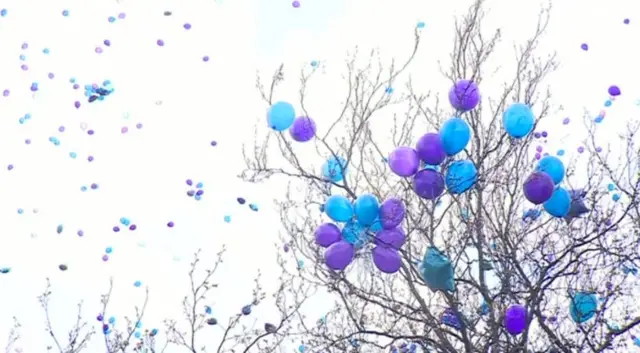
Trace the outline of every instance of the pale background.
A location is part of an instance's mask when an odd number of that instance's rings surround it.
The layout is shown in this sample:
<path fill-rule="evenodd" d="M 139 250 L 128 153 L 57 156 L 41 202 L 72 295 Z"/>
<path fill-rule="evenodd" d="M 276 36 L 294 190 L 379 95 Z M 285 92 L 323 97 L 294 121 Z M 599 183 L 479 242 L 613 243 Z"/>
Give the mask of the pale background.
<path fill-rule="evenodd" d="M 154 1 L 144 0 L 103 1 L 57 0 L 4 0 L 0 8 L 8 8 L 8 15 L 0 20 L 0 90 L 11 89 L 11 97 L 0 97 L 0 217 L 1 224 L 0 267 L 11 267 L 13 272 L 0 276 L 0 348 L 4 346 L 12 315 L 19 316 L 26 338 L 17 345 L 27 352 L 41 352 L 51 343 L 43 329 L 43 317 L 36 299 L 49 276 L 53 282 L 52 317 L 59 336 L 64 337 L 72 322 L 76 301 L 85 299 L 85 316 L 91 321 L 99 311 L 99 294 L 105 290 L 112 275 L 117 283 L 110 316 L 132 315 L 132 306 L 142 300 L 143 289 L 132 286 L 139 279 L 152 293 L 144 328 L 161 328 L 162 319 L 180 314 L 179 302 L 186 290 L 187 261 L 196 248 L 205 248 L 205 261 L 225 243 L 230 249 L 216 281 L 223 284 L 211 303 L 219 321 L 249 303 L 252 277 L 261 268 L 267 289 L 276 275 L 274 244 L 280 229 L 270 201 L 283 193 L 281 187 L 242 184 L 235 176 L 242 170 L 241 143 L 251 141 L 254 123 L 264 124 L 265 104 L 259 101 L 254 88 L 256 69 L 261 69 L 267 77 L 283 61 L 290 70 L 289 79 L 275 98 L 297 102 L 297 70 L 315 60 L 321 60 L 324 73 L 310 92 L 308 108 L 322 131 L 341 99 L 335 88 L 345 52 L 358 43 L 363 50 L 378 45 L 386 57 L 407 55 L 416 23 L 424 20 L 423 45 L 411 71 L 421 88 L 446 93 L 449 84 L 437 72 L 437 59 L 445 65 L 451 46 L 453 15 L 465 10 L 468 1 L 430 2 L 419 0 L 301 0 L 301 8 L 293 9 L 289 0 Z M 606 114 L 603 146 L 628 119 L 638 119 L 636 99 L 640 97 L 637 40 L 640 36 L 634 17 L 628 26 L 622 20 L 640 11 L 636 0 L 554 1 L 554 16 L 542 51 L 557 50 L 563 67 L 550 81 L 556 103 L 565 108 L 545 125 L 551 134 L 549 151 L 565 148 L 570 157 L 583 137 L 577 127 L 562 130 L 560 122 L 567 115 L 577 121 L 585 108 L 595 114 L 602 108 L 610 84 L 619 84 L 623 93 Z M 507 70 L 512 63 L 511 41 L 521 39 L 532 32 L 539 1 L 492 0 L 487 25 L 504 27 L 503 55 Z M 87 105 L 82 86 L 110 78 L 117 91 L 103 102 Z M 205 182 L 205 195 L 200 203 L 186 197 L 186 178 Z M 128 217 L 140 228 L 134 232 L 111 232 L 121 217 Z M 278 320 L 274 312 L 266 308 L 254 311 L 259 323 Z M 240 196 L 261 206 L 256 213 L 234 201 Z M 323 314 L 322 304 L 305 310 L 313 320 Z M 98 56 L 93 50 L 107 38 L 113 44 Z M 30 71 L 20 71 L 19 54 L 25 53 Z M 99 332 L 88 352 L 102 352 Z M 127 18 L 110 24 L 106 18 L 125 11 Z M 97 133 L 90 138 L 79 128 L 84 122 Z M 80 192 L 81 185 L 100 184 L 99 190 Z M 75 76 L 82 89 L 72 91 L 68 79 Z M 114 250 L 106 264 L 100 259 L 109 245 Z M 39 82 L 40 91 L 34 95 L 28 90 L 32 82 Z M 20 126 L 17 119 L 31 112 L 31 120 Z M 56 135 L 62 144 L 56 147 L 47 140 Z M 578 49 L 582 42 L 590 44 L 589 53 Z M 59 223 L 65 225 L 62 235 L 54 232 Z M 75 99 L 84 102 L 80 110 L 73 108 Z M 70 268 L 64 273 L 57 269 L 62 262 Z M 194 27 L 188 32 L 181 27 L 187 21 Z M 165 47 L 155 45 L 157 38 L 165 40 Z M 168 220 L 177 223 L 173 230 L 166 227 Z M 83 239 L 74 234 L 79 228 L 85 232 Z M 22 42 L 29 42 L 29 50 L 21 51 Z M 46 78 L 48 71 L 57 75 L 52 81 Z M 126 125 L 130 131 L 122 136 L 120 128 Z M 96 157 L 90 165 L 85 159 L 90 154 Z M 231 215 L 232 223 L 224 223 L 224 215 Z M 170 18 L 161 14 L 166 10 L 174 11 Z M 65 8 L 71 12 L 67 18 L 60 14 Z M 63 134 L 56 131 L 60 125 L 67 127 Z M 140 131 L 134 127 L 137 122 L 145 124 Z M 8 163 L 16 166 L 10 173 L 6 170 Z M 211 140 L 219 141 L 217 148 L 209 145 Z M 201 59 L 205 54 L 212 58 L 206 63 Z M 79 156 L 74 160 L 68 156 L 71 151 Z"/>

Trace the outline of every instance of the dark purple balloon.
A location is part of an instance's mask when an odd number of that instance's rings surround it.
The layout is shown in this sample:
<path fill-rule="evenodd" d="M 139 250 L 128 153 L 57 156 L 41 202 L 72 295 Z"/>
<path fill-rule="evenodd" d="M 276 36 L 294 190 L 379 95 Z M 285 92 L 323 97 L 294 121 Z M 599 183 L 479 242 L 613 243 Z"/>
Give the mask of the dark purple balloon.
<path fill-rule="evenodd" d="M 392 229 L 398 226 L 402 221 L 404 217 L 405 213 L 405 208 L 404 204 L 401 199 L 395 198 L 390 198 L 383 202 L 379 209 L 379 219 L 383 229 Z"/>
<path fill-rule="evenodd" d="M 543 203 L 549 200 L 553 194 L 554 188 L 554 183 L 551 177 L 547 173 L 539 172 L 533 172 L 527 179 L 524 183 L 524 194 L 527 199 L 534 204 L 538 205 Z"/>
<path fill-rule="evenodd" d="M 416 146 L 416 150 L 420 159 L 425 163 L 429 165 L 439 165 L 444 161 L 446 157 L 446 153 L 443 146 L 439 133 L 427 133 L 421 137 L 418 141 Z"/>
<path fill-rule="evenodd" d="M 291 136 L 295 141 L 300 142 L 306 142 L 312 140 L 316 133 L 316 125 L 312 118 L 302 116 L 296 118 L 293 123 L 289 130 Z"/>
<path fill-rule="evenodd" d="M 355 255 L 355 251 L 354 246 L 345 241 L 340 241 L 335 243 L 328 247 L 324 254 L 325 262 L 328 267 L 333 270 L 339 271 L 343 270 L 351 263 Z"/>
<path fill-rule="evenodd" d="M 621 91 L 619 87 L 615 85 L 613 85 L 609 87 L 608 90 L 609 95 L 615 97 L 615 96 L 619 96 L 621 93 Z"/>
<path fill-rule="evenodd" d="M 389 166 L 393 172 L 399 176 L 404 177 L 408 177 L 414 175 L 418 170 L 420 164 L 418 155 L 416 151 L 412 148 L 408 147 L 397 147 L 391 154 L 388 159 Z"/>
<path fill-rule="evenodd" d="M 443 176 L 438 172 L 434 170 L 430 169 L 424 169 L 419 172 L 414 176 L 413 181 L 413 188 L 417 195 L 425 199 L 432 200 L 438 197 L 443 193 L 445 188 L 445 184 Z"/>
<path fill-rule="evenodd" d="M 525 330 L 527 323 L 527 311 L 525 307 L 521 305 L 515 304 L 516 305 L 511 305 L 506 309 L 504 319 L 504 325 L 506 330 L 512 335 L 517 335 L 521 333 Z"/>
<path fill-rule="evenodd" d="M 382 247 L 378 246 L 373 249 L 372 252 L 373 261 L 376 267 L 382 272 L 390 274 L 397 272 L 401 266 L 401 258 L 399 252 L 395 249 L 383 246 Z"/>
<path fill-rule="evenodd" d="M 401 227 L 397 227 L 392 229 L 384 229 L 378 232 L 374 240 L 375 244 L 379 247 L 384 247 L 382 246 L 390 247 L 396 250 L 399 250 L 405 242 L 406 236 L 404 231 Z"/>
<path fill-rule="evenodd" d="M 335 224 L 331 223 L 324 223 L 317 227 L 315 231 L 315 237 L 316 243 L 322 247 L 328 247 L 333 244 L 337 242 L 341 239 L 341 232 L 339 228 Z"/>
<path fill-rule="evenodd" d="M 450 89 L 449 94 L 449 99 L 450 103 L 456 110 L 465 112 L 474 109 L 478 105 L 480 98 L 479 91 L 477 85 L 473 82 L 469 80 L 460 80 Z"/>

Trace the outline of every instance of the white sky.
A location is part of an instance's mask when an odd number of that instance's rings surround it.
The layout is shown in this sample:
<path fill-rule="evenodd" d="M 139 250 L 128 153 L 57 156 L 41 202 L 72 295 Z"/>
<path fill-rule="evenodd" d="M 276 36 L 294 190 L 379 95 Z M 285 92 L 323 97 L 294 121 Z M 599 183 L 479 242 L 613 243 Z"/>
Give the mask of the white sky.
<path fill-rule="evenodd" d="M 112 316 L 132 315 L 131 304 L 142 299 L 143 289 L 132 286 L 137 279 L 151 288 L 151 303 L 144 326 L 161 328 L 161 320 L 179 314 L 188 260 L 195 249 L 204 247 L 206 259 L 226 243 L 230 249 L 217 281 L 224 284 L 215 297 L 213 309 L 221 320 L 250 301 L 252 278 L 259 267 L 265 274 L 266 288 L 275 276 L 273 245 L 280 229 L 270 203 L 283 189 L 243 184 L 235 177 L 241 170 L 240 145 L 251 140 L 254 122 L 264 123 L 264 106 L 254 90 L 256 68 L 268 75 L 283 61 L 294 79 L 300 66 L 321 59 L 327 74 L 313 86 L 309 106 L 321 130 L 340 98 L 334 87 L 345 51 L 357 43 L 364 49 L 378 44 L 386 55 L 404 56 L 410 48 L 412 29 L 418 21 L 426 22 L 422 48 L 412 70 L 419 85 L 445 94 L 449 83 L 438 76 L 436 60 L 446 60 L 451 46 L 453 15 L 466 9 L 467 1 L 433 3 L 420 0 L 302 0 L 298 10 L 287 0 L 237 0 L 143 1 L 137 0 L 107 1 L 55 0 L 5 0 L 0 5 L 9 12 L 0 22 L 0 90 L 11 89 L 10 98 L 0 97 L 0 216 L 3 228 L 0 249 L 0 267 L 12 267 L 12 273 L 0 276 L 0 347 L 4 342 L 13 314 L 19 317 L 29 338 L 19 343 L 25 352 L 38 352 L 51 343 L 42 328 L 43 319 L 36 298 L 50 276 L 54 292 L 52 314 L 59 335 L 63 336 L 71 323 L 75 302 L 84 298 L 86 317 L 91 320 L 99 311 L 99 293 L 107 288 L 109 275 L 117 280 Z M 564 147 L 570 156 L 581 137 L 560 140 L 571 130 L 559 128 L 565 115 L 578 119 L 584 108 L 597 112 L 607 98 L 607 86 L 619 84 L 623 93 L 608 112 L 603 144 L 626 119 L 637 118 L 636 98 L 640 98 L 637 41 L 640 33 L 633 17 L 629 26 L 621 24 L 624 18 L 640 11 L 633 0 L 557 2 L 544 50 L 557 49 L 563 66 L 550 82 L 556 100 L 566 111 L 549 122 L 551 152 Z M 504 27 L 504 61 L 511 60 L 510 42 L 531 32 L 539 1 L 491 0 L 488 25 Z M 87 105 L 82 86 L 111 79 L 116 91 L 104 101 Z M 205 195 L 199 204 L 185 195 L 187 178 L 205 182 Z M 275 98 L 297 102 L 297 82 L 291 78 Z M 121 217 L 128 217 L 140 228 L 134 232 L 111 232 Z M 239 195 L 261 207 L 257 214 L 234 202 Z M 98 56 L 93 49 L 107 38 L 113 44 Z M 261 321 L 276 321 L 268 310 L 255 313 Z M 127 18 L 110 24 L 106 18 L 125 12 Z M 20 70 L 19 54 L 25 54 L 29 72 Z M 80 192 L 81 185 L 100 184 L 97 191 Z M 107 264 L 100 259 L 109 245 L 114 250 Z M 74 76 L 82 88 L 73 92 L 68 80 Z M 79 128 L 84 123 L 97 134 L 90 137 Z M 101 352 L 99 334 L 89 352 Z M 17 120 L 28 112 L 33 117 L 22 126 Z M 28 89 L 36 81 L 41 89 L 34 96 Z M 56 147 L 47 139 L 56 135 L 62 144 Z M 589 53 L 578 49 L 582 41 L 590 44 Z M 60 236 L 54 231 L 60 223 L 66 228 Z M 70 267 L 64 274 L 56 268 L 63 263 Z M 181 27 L 186 21 L 194 26 L 188 32 Z M 83 101 L 82 109 L 72 107 L 75 100 Z M 82 239 L 74 234 L 79 228 L 86 233 Z M 224 215 L 233 216 L 230 225 L 223 221 Z M 168 220 L 177 223 L 173 230 L 166 227 Z M 126 125 L 130 131 L 123 136 L 119 130 Z M 163 17 L 164 10 L 174 11 L 171 17 Z M 30 44 L 26 51 L 19 48 L 24 41 Z M 71 12 L 67 18 L 60 15 L 65 8 Z M 154 43 L 159 39 L 166 41 L 163 48 Z M 91 164 L 85 160 L 89 154 L 96 158 Z M 218 147 L 208 146 L 211 140 L 219 141 Z M 56 132 L 60 125 L 67 127 L 64 133 Z M 309 316 L 321 316 L 321 307 Z M 145 125 L 140 131 L 134 125 L 139 122 Z M 8 163 L 16 168 L 7 172 Z"/>

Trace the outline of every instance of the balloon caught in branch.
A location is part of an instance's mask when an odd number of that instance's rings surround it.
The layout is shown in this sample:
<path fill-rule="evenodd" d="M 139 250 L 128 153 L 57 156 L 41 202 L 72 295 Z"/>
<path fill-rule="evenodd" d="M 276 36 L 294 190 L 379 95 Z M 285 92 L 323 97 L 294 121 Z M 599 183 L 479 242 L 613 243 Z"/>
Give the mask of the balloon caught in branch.
<path fill-rule="evenodd" d="M 275 102 L 269 109 L 267 115 L 268 126 L 277 131 L 283 131 L 291 127 L 294 122 L 295 116 L 295 111 L 293 107 L 290 103 L 284 102 Z"/>
<path fill-rule="evenodd" d="M 524 194 L 527 199 L 532 203 L 537 205 L 542 204 L 547 201 L 551 198 L 554 191 L 554 183 L 552 178 L 548 174 L 541 172 L 534 172 L 524 181 Z"/>
<path fill-rule="evenodd" d="M 316 131 L 316 124 L 311 118 L 302 116 L 295 119 L 289 131 L 291 136 L 295 141 L 300 142 L 305 142 L 309 141 L 315 137 Z"/>
<path fill-rule="evenodd" d="M 470 140 L 471 134 L 471 130 L 468 124 L 462 118 L 455 117 L 446 121 L 442 126 L 439 133 L 445 153 L 449 156 L 454 156 L 466 148 Z"/>
<path fill-rule="evenodd" d="M 452 194 L 461 194 L 467 191 L 473 187 L 477 181 L 478 177 L 478 172 L 474 164 L 469 160 L 463 160 L 452 163 L 448 168 L 446 174 L 446 182 L 447 190 Z"/>
<path fill-rule="evenodd" d="M 347 164 L 345 159 L 341 157 L 331 157 L 323 164 L 322 169 L 322 174 L 324 178 L 333 182 L 336 183 L 344 180 L 346 173 Z"/>
<path fill-rule="evenodd" d="M 512 137 L 518 139 L 525 137 L 532 131 L 535 123 L 535 118 L 531 109 L 528 105 L 520 103 L 515 103 L 508 107 L 503 114 L 503 125 L 506 132 Z"/>
<path fill-rule="evenodd" d="M 457 110 L 461 112 L 469 111 L 473 109 L 478 105 L 480 98 L 479 90 L 476 84 L 469 80 L 459 80 L 450 90 L 448 96 L 450 104 Z"/>
<path fill-rule="evenodd" d="M 593 293 L 579 292 L 571 297 L 570 307 L 569 309 L 571 318 L 574 322 L 579 324 L 587 321 L 594 317 L 596 313 L 598 303 L 596 295 Z"/>
<path fill-rule="evenodd" d="M 397 175 L 403 177 L 409 177 L 414 175 L 418 171 L 420 163 L 419 158 L 417 152 L 413 148 L 407 147 L 397 147 L 391 154 L 388 159 L 388 163 L 391 170 Z"/>
<path fill-rule="evenodd" d="M 517 335 L 521 333 L 526 329 L 527 323 L 527 309 L 523 306 L 518 304 L 514 304 L 509 306 L 506 310 L 504 316 L 504 326 L 507 332 L 512 335 Z"/>

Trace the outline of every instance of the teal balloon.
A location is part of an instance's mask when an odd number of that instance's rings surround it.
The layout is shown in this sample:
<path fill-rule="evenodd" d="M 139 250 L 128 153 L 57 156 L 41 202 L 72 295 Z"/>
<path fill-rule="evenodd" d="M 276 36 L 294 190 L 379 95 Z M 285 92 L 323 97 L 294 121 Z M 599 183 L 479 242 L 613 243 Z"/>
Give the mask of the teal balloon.
<path fill-rule="evenodd" d="M 578 292 L 571 298 L 571 302 L 569 310 L 572 320 L 577 323 L 583 323 L 593 318 L 596 313 L 597 309 L 597 299 L 596 295 L 592 293 Z"/>
<path fill-rule="evenodd" d="M 468 124 L 463 119 L 455 117 L 446 121 L 442 126 L 439 132 L 440 137 L 445 153 L 449 156 L 455 155 L 465 149 L 470 140 L 471 134 L 471 130 Z"/>
<path fill-rule="evenodd" d="M 323 164 L 322 169 L 322 173 L 324 178 L 331 181 L 336 183 L 342 181 L 346 174 L 346 169 L 347 165 L 345 159 L 341 157 L 331 157 Z"/>
<path fill-rule="evenodd" d="M 431 290 L 435 291 L 439 290 L 452 292 L 455 290 L 454 271 L 453 266 L 449 258 L 443 253 L 435 247 L 429 247 L 424 256 L 421 268 L 422 275 L 427 285 Z"/>
<path fill-rule="evenodd" d="M 283 131 L 291 127 L 295 119 L 296 115 L 293 106 L 289 103 L 280 101 L 275 103 L 270 107 L 268 111 L 267 116 L 268 125 L 273 129 L 277 131 Z"/>
<path fill-rule="evenodd" d="M 453 194 L 461 194 L 473 187 L 477 181 L 478 177 L 478 173 L 474 164 L 468 160 L 461 160 L 453 163 L 449 166 L 446 173 L 445 182 L 448 191 Z"/>
<path fill-rule="evenodd" d="M 552 179 L 556 185 L 560 183 L 564 179 L 565 173 L 565 168 L 563 162 L 557 157 L 548 155 L 542 158 L 538 163 L 536 170 L 548 174 Z"/>
<path fill-rule="evenodd" d="M 345 222 L 350 221 L 353 216 L 353 208 L 351 202 L 345 197 L 341 195 L 331 195 L 326 201 L 324 205 L 324 209 L 327 215 L 333 220 L 337 222 Z"/>
<path fill-rule="evenodd" d="M 368 236 L 366 232 L 366 228 L 354 220 L 351 220 L 346 223 L 341 232 L 343 240 L 354 246 L 356 248 L 360 248 L 365 245 L 368 241 Z"/>
<path fill-rule="evenodd" d="M 503 114 L 503 125 L 506 132 L 512 137 L 518 139 L 527 136 L 533 129 L 535 122 L 535 118 L 531 109 L 528 105 L 520 103 L 515 103 L 508 107 Z"/>
<path fill-rule="evenodd" d="M 369 226 L 373 224 L 376 219 L 377 219 L 379 211 L 379 203 L 376 197 L 370 194 L 364 194 L 359 196 L 354 205 L 354 209 L 355 215 L 359 223 L 365 226 Z"/>
<path fill-rule="evenodd" d="M 570 209 L 571 205 L 571 195 L 565 188 L 561 187 L 557 187 L 554 191 L 550 199 L 543 204 L 544 210 L 554 217 L 560 218 L 565 217 L 568 213 Z"/>

